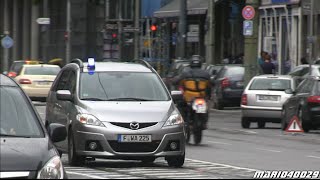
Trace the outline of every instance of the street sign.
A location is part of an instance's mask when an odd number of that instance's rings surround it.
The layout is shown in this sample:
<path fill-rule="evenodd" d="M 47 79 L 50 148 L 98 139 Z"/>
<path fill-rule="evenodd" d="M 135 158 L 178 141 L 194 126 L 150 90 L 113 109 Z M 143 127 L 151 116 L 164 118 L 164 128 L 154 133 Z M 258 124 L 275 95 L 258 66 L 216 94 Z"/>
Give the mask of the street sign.
<path fill-rule="evenodd" d="M 139 28 L 129 27 L 124 27 L 123 30 L 125 32 L 138 32 L 141 30 Z"/>
<path fill-rule="evenodd" d="M 249 20 L 247 20 L 243 22 L 243 35 L 246 36 L 252 36 L 253 34 L 253 21 Z"/>
<path fill-rule="evenodd" d="M 248 20 L 252 20 L 255 16 L 255 11 L 254 7 L 250 6 L 245 6 L 242 11 L 242 15 L 244 19 Z"/>
<path fill-rule="evenodd" d="M 50 18 L 39 18 L 35 21 L 39 24 L 42 25 L 49 25 L 50 23 Z"/>
<path fill-rule="evenodd" d="M 304 132 L 299 120 L 297 116 L 294 116 L 288 126 L 286 130 L 284 131 L 289 132 Z"/>
<path fill-rule="evenodd" d="M 3 38 L 2 37 L 1 44 L 3 48 L 8 49 L 12 47 L 14 43 L 13 39 L 7 35 Z"/>

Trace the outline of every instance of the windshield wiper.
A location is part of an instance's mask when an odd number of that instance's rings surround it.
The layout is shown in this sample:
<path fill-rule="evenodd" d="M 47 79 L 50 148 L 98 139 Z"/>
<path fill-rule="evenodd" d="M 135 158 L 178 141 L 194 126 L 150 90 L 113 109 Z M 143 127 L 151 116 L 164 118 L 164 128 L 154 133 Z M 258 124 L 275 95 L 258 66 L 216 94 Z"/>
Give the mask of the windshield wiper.
<path fill-rule="evenodd" d="M 0 137 L 8 137 L 21 138 L 32 138 L 29 136 L 15 135 L 5 134 L 0 134 Z"/>
<path fill-rule="evenodd" d="M 83 98 L 80 100 L 91 101 L 107 101 L 105 99 L 95 98 Z"/>
<path fill-rule="evenodd" d="M 115 98 L 113 99 L 108 99 L 108 101 L 153 101 L 151 100 L 140 98 Z"/>

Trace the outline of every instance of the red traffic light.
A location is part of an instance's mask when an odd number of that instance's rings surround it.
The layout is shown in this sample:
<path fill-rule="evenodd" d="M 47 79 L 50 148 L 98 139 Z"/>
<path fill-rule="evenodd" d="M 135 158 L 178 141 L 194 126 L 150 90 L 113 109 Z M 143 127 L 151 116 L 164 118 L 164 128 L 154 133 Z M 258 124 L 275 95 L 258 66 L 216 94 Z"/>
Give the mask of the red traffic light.
<path fill-rule="evenodd" d="M 113 33 L 112 36 L 112 38 L 117 38 L 117 34 L 115 33 Z"/>
<path fill-rule="evenodd" d="M 155 25 L 153 25 L 150 27 L 151 31 L 156 31 L 157 30 L 157 26 Z"/>

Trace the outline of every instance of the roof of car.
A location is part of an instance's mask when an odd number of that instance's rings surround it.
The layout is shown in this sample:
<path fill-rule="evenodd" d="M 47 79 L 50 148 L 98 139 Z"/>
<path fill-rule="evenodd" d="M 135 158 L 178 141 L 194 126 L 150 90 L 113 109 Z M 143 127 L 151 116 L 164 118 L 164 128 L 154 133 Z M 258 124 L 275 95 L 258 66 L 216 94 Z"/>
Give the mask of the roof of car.
<path fill-rule="evenodd" d="M 33 65 L 25 64 L 22 66 L 27 67 L 60 67 L 57 65 L 43 64 L 37 64 Z"/>
<path fill-rule="evenodd" d="M 289 75 L 278 75 L 267 74 L 263 75 L 255 76 L 255 78 L 273 78 L 288 79 L 292 79 L 293 77 Z"/>
<path fill-rule="evenodd" d="M 0 74 L 0 86 L 11 86 L 15 87 L 18 86 L 13 79 L 10 78 L 2 74 Z"/>
<path fill-rule="evenodd" d="M 95 67 L 95 72 L 108 72 L 106 71 L 113 72 L 119 72 L 123 71 L 124 72 L 152 72 L 152 70 L 145 66 L 141 64 L 136 63 L 118 62 L 96 62 Z M 88 72 L 88 67 L 87 69 L 88 63 L 84 63 L 83 66 L 84 64 L 83 72 Z"/>

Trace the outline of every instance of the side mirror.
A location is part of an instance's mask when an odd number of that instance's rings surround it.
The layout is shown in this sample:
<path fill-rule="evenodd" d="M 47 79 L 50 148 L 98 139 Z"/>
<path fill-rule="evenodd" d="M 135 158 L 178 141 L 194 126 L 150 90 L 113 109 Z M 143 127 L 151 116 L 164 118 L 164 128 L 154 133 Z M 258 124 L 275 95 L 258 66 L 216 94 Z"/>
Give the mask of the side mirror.
<path fill-rule="evenodd" d="M 51 140 L 53 143 L 60 142 L 65 140 L 67 136 L 67 131 L 65 126 L 60 124 L 53 123 L 49 125 L 48 130 L 49 135 Z"/>
<path fill-rule="evenodd" d="M 63 101 L 72 101 L 73 98 L 71 92 L 68 90 L 58 90 L 57 93 L 57 99 Z"/>
<path fill-rule="evenodd" d="M 171 94 L 172 98 L 175 103 L 183 100 L 183 95 L 182 91 L 171 91 Z"/>
<path fill-rule="evenodd" d="M 215 82 L 216 75 L 213 75 L 210 77 L 210 81 L 213 86 Z"/>
<path fill-rule="evenodd" d="M 291 89 L 286 89 L 285 92 L 287 94 L 295 94 L 295 92 Z"/>

